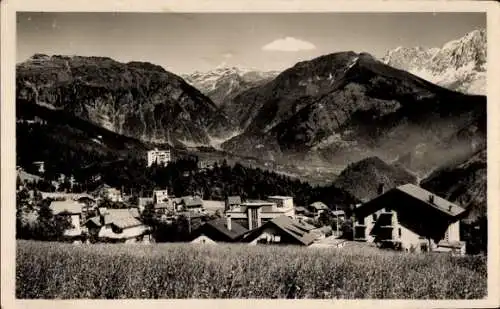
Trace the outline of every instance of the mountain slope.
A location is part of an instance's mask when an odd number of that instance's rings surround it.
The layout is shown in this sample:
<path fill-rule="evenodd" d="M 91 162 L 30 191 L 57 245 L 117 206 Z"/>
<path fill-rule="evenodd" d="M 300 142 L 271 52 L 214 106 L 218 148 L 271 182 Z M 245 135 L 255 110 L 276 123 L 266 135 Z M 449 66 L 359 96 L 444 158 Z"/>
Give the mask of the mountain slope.
<path fill-rule="evenodd" d="M 63 110 L 82 119 L 117 133 L 145 141 L 167 143 L 178 146 L 184 142 L 199 144 L 209 144 L 209 133 L 213 124 L 218 125 L 227 121 L 210 99 L 188 84 L 181 78 L 153 64 L 138 62 L 121 63 L 108 58 L 101 57 L 59 56 L 35 55 L 27 61 L 17 65 L 17 99 L 30 104 L 36 104 L 59 110 Z"/>
<path fill-rule="evenodd" d="M 260 87 L 250 89 L 235 98 L 234 106 L 240 106 L 241 115 L 239 119 L 245 132 L 221 145 L 225 150 L 278 160 L 282 159 L 343 165 L 371 156 L 378 156 L 387 161 L 392 161 L 399 155 L 413 150 L 420 144 L 434 145 L 446 141 L 446 147 L 452 149 L 456 143 L 471 146 L 472 138 L 484 139 L 485 131 L 479 130 L 470 136 L 465 134 L 453 139 L 457 132 L 478 119 L 486 119 L 486 99 L 480 96 L 468 96 L 440 87 L 406 72 L 386 65 L 366 53 L 343 52 L 328 55 L 300 63 L 278 75 L 274 80 Z M 439 167 L 443 159 L 435 158 L 431 165 Z"/>
<path fill-rule="evenodd" d="M 474 219 L 481 216 L 485 216 L 487 212 L 487 154 L 486 147 L 463 161 L 438 169 L 421 182 L 421 186 L 428 190 L 446 198 L 451 201 L 463 206 L 470 210 L 469 218 Z"/>
<path fill-rule="evenodd" d="M 378 195 L 378 185 L 383 184 L 385 190 L 389 190 L 395 187 L 409 183 L 417 184 L 417 178 L 399 166 L 389 165 L 377 157 L 370 157 L 348 165 L 334 181 L 334 186 L 348 192 L 360 200 L 367 201 Z"/>
<path fill-rule="evenodd" d="M 486 94 L 486 31 L 483 29 L 473 31 L 458 39 L 446 43 L 443 47 L 427 49 L 420 47 L 399 47 L 393 50 L 387 52 L 382 61 L 389 65 L 409 72 L 437 84 L 447 88 L 465 93 L 474 94 Z"/>
<path fill-rule="evenodd" d="M 93 168 L 94 164 L 100 167 L 129 158 L 145 162 L 146 151 L 158 145 L 143 142 L 139 140 L 118 134 L 79 118 L 63 110 L 56 110 L 35 104 L 31 104 L 18 99 L 16 110 L 16 165 L 27 168 L 31 167 L 33 161 L 45 161 L 46 179 L 55 179 L 61 173 L 74 175 L 78 180 L 83 179 L 87 180 L 103 171 L 99 168 Z"/>

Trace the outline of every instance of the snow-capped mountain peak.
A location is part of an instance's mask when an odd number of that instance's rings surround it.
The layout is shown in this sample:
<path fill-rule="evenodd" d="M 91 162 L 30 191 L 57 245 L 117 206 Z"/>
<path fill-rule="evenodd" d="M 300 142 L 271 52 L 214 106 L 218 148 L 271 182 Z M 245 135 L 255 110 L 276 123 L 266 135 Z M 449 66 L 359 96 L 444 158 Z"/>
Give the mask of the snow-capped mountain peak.
<path fill-rule="evenodd" d="M 191 74 L 185 74 L 181 76 L 190 84 L 212 99 L 215 103 L 219 105 L 225 102 L 239 93 L 249 88 L 271 80 L 280 73 L 276 71 L 263 72 L 256 69 L 244 67 L 228 66 L 222 64 L 209 71 L 203 72 L 197 71 Z"/>
<path fill-rule="evenodd" d="M 405 47 L 401 46 L 387 52 L 382 61 L 387 64 L 406 71 L 437 84 L 458 91 L 471 94 L 486 94 L 486 33 L 485 29 L 478 29 L 470 32 L 458 39 L 447 42 L 441 48 Z"/>

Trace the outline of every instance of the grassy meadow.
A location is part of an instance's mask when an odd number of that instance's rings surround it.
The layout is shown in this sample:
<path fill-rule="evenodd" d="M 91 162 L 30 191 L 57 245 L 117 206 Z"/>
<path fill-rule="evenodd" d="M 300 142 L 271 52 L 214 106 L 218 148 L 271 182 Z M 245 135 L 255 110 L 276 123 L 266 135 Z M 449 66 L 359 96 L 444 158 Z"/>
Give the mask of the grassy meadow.
<path fill-rule="evenodd" d="M 232 245 L 204 245 L 182 244 L 128 245 L 113 244 L 77 245 L 49 242 L 17 241 L 16 298 L 33 298 L 62 299 L 75 298 L 108 299 L 133 298 L 382 298 L 429 299 L 465 299 L 482 298 L 486 296 L 487 274 L 486 257 L 453 257 L 446 255 L 419 255 L 353 247 L 338 249 L 319 249 L 295 247 Z"/>

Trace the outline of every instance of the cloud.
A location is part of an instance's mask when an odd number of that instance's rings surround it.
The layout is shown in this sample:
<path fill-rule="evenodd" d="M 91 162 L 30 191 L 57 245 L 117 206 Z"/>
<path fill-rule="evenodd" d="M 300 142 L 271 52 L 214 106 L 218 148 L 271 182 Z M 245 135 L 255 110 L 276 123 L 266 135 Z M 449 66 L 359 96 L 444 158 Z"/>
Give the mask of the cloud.
<path fill-rule="evenodd" d="M 231 53 L 227 53 L 223 54 L 223 56 L 225 59 L 229 59 L 233 57 L 233 54 Z"/>
<path fill-rule="evenodd" d="M 263 46 L 261 50 L 268 51 L 278 51 L 293 52 L 307 50 L 312 50 L 317 49 L 315 45 L 309 42 L 301 40 L 291 37 L 287 37 L 285 38 L 281 38 L 273 41 Z"/>

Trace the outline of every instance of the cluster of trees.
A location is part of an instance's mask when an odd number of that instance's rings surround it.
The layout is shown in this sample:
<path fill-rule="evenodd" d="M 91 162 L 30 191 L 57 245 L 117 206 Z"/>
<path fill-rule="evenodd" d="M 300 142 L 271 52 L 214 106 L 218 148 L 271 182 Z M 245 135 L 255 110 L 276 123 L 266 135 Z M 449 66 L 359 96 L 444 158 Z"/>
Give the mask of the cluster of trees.
<path fill-rule="evenodd" d="M 295 205 L 308 205 L 316 201 L 322 201 L 332 208 L 335 206 L 347 208 L 358 200 L 348 193 L 332 185 L 324 187 L 318 186 L 312 186 L 308 183 L 266 170 L 246 167 L 238 163 L 230 167 L 225 160 L 219 164 L 215 163 L 212 169 L 198 172 L 196 159 L 185 159 L 170 164 L 165 167 L 153 166 L 148 170 L 150 179 L 160 188 L 167 188 L 175 195 L 179 196 L 196 193 L 201 194 L 204 199 L 213 199 L 222 200 L 229 195 L 239 195 L 244 199 L 263 199 L 271 195 L 289 195 L 294 197 Z"/>
<path fill-rule="evenodd" d="M 152 235 L 156 242 L 175 242 L 188 241 L 192 240 L 194 232 L 205 222 L 221 217 L 219 213 L 215 213 L 214 215 L 204 215 L 191 217 L 184 215 L 173 216 L 166 220 L 155 214 L 154 208 L 153 204 L 147 204 L 141 216 L 141 221 L 152 228 Z"/>
<path fill-rule="evenodd" d="M 262 199 L 269 195 L 281 194 L 294 196 L 296 204 L 305 205 L 320 200 L 330 206 L 345 207 L 358 201 L 348 193 L 331 185 L 323 187 L 316 186 L 267 170 L 246 167 L 238 163 L 231 166 L 224 161 L 209 170 L 198 171 L 198 158 L 185 156 L 165 166 L 146 167 L 145 151 L 133 150 L 121 153 L 88 141 L 85 136 L 81 137 L 81 132 L 65 127 L 65 134 L 59 134 L 61 127 L 55 126 L 18 126 L 18 142 L 17 146 L 18 164 L 29 172 L 33 161 L 45 161 L 46 172 L 43 176 L 44 180 L 33 186 L 38 189 L 50 191 L 54 189 L 50 182 L 57 179 L 61 174 L 74 176 L 76 183 L 71 190 L 67 185 L 63 187 L 72 192 L 92 191 L 103 183 L 125 190 L 129 194 L 140 196 L 148 196 L 154 188 L 167 188 L 173 195 L 180 196 L 198 193 L 206 199 L 223 199 L 228 195 L 239 195 L 245 198 Z"/>
<path fill-rule="evenodd" d="M 60 216 L 54 216 L 50 207 L 50 200 L 42 200 L 40 195 L 35 191 L 33 197 L 30 196 L 28 190 L 24 189 L 17 193 L 16 202 L 16 238 L 21 239 L 46 240 L 52 241 L 61 240 L 63 237 L 63 231 L 71 227 L 71 224 L 68 219 Z"/>

